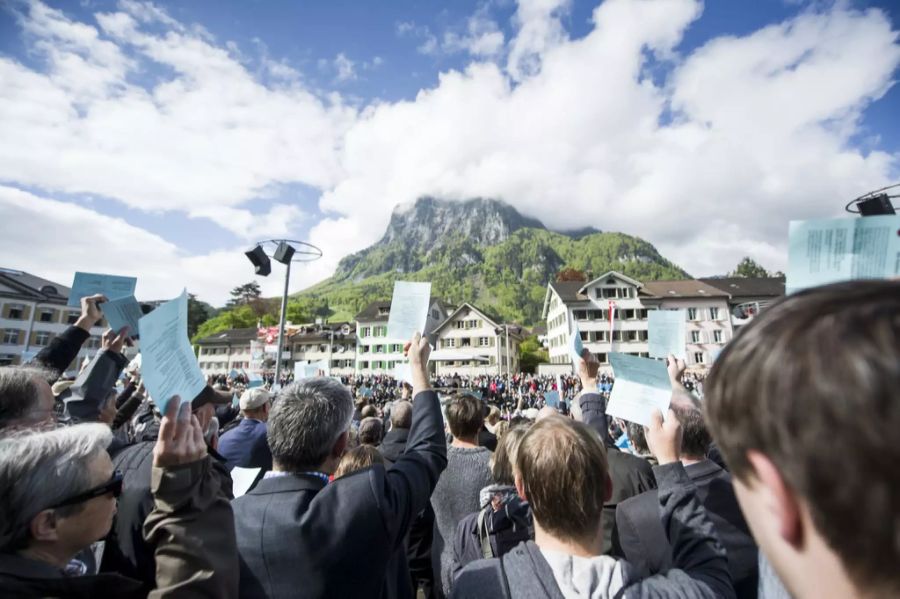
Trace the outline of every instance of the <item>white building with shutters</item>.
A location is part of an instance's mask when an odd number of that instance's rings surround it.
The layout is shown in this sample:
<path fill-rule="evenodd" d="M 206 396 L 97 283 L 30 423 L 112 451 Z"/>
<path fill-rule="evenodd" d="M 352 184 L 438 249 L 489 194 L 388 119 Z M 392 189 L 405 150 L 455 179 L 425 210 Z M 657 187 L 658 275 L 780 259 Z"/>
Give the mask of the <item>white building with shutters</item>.
<path fill-rule="evenodd" d="M 27 361 L 75 322 L 80 314 L 80 308 L 71 308 L 66 305 L 70 288 L 21 271 L 0 267 L 0 366 L 21 364 Z M 66 372 L 75 372 L 85 357 L 94 355 L 101 345 L 101 335 L 106 326 L 105 320 L 101 320 L 90 332 L 90 336 L 75 359 Z"/>
<path fill-rule="evenodd" d="M 434 365 L 436 376 L 453 376 L 495 375 L 506 373 L 515 373 L 519 371 L 519 345 L 522 340 L 522 328 L 518 325 L 502 323 L 500 319 L 489 315 L 468 303 L 464 303 L 450 314 L 443 322 L 434 329 L 435 349 L 431 355 L 430 360 Z"/>
<path fill-rule="evenodd" d="M 655 281 L 641 282 L 611 270 L 589 282 L 568 281 L 548 283 L 542 314 L 547 323 L 547 343 L 551 365 L 569 365 L 572 361 L 568 348 L 570 335 L 576 324 L 585 347 L 598 357 L 603 371 L 610 372 L 608 353 L 619 352 L 645 357 L 649 357 L 648 334 L 648 312 L 657 309 L 681 309 L 685 311 L 686 325 L 685 351 L 689 369 L 706 370 L 724 346 L 732 337 L 736 327 L 748 321 L 731 315 L 734 308 L 749 301 L 758 302 L 763 307 L 784 293 L 784 279 L 718 279 Z"/>

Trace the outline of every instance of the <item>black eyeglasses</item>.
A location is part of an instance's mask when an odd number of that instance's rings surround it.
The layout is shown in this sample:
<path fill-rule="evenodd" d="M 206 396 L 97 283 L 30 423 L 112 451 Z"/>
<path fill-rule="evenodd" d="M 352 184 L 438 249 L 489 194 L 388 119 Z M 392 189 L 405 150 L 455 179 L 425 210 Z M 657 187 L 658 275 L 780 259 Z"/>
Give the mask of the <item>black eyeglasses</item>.
<path fill-rule="evenodd" d="M 123 487 L 123 474 L 119 471 L 115 471 L 109 481 L 101 485 L 67 499 L 52 506 L 47 509 L 53 509 L 76 504 L 110 493 L 116 498 L 120 497 Z"/>

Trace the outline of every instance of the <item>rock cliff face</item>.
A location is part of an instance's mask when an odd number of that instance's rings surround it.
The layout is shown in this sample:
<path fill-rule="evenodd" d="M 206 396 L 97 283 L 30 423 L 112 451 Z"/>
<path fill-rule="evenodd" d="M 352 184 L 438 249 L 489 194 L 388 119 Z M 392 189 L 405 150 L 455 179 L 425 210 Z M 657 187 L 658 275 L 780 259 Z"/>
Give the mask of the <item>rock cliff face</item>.
<path fill-rule="evenodd" d="M 547 283 L 563 268 L 572 268 L 597 276 L 609 270 L 616 270 L 639 280 L 683 278 L 686 273 L 660 255 L 652 245 L 641 239 L 619 233 L 601 233 L 591 227 L 561 233 L 550 231 L 538 220 L 521 215 L 515 208 L 503 202 L 486 199 L 446 201 L 426 197 L 396 209 L 381 240 L 364 250 L 346 257 L 340 262 L 334 276 L 298 295 L 325 299 L 333 315 L 350 318 L 371 301 L 390 298 L 393 280 L 431 281 L 435 295 L 453 303 L 470 302 L 512 321 L 528 324 L 538 323 Z"/>

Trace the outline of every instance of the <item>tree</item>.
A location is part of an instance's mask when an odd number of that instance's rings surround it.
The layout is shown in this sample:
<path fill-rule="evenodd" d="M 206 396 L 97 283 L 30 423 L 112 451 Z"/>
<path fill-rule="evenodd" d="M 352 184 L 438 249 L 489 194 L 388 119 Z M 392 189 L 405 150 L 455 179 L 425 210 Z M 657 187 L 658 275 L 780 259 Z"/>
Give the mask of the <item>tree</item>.
<path fill-rule="evenodd" d="M 229 308 L 237 306 L 250 304 L 261 298 L 261 289 L 257 282 L 253 281 L 233 288 L 230 294 L 232 298 L 225 307 Z"/>
<path fill-rule="evenodd" d="M 199 301 L 194 294 L 188 294 L 188 336 L 193 337 L 197 332 L 199 328 L 202 324 L 213 316 L 214 308 L 205 302 Z"/>
<path fill-rule="evenodd" d="M 536 336 L 533 335 L 523 340 L 519 347 L 519 351 L 520 369 L 524 372 L 531 373 L 535 372 L 538 364 L 549 361 L 548 351 L 541 346 Z"/>
<path fill-rule="evenodd" d="M 734 270 L 729 276 L 743 278 L 763 278 L 771 276 L 764 268 L 749 257 L 744 257 Z"/>
<path fill-rule="evenodd" d="M 588 282 L 588 277 L 584 272 L 574 268 L 568 267 L 557 273 L 556 280 L 558 282 L 574 281 L 581 282 Z"/>

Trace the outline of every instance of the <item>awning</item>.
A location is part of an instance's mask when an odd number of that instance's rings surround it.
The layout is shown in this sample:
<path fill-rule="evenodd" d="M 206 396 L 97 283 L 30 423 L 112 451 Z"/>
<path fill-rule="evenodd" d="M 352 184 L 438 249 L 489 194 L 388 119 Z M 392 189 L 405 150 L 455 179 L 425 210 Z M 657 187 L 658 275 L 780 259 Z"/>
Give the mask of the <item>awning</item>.
<path fill-rule="evenodd" d="M 483 355 L 471 354 L 459 349 L 439 349 L 432 352 L 429 359 L 436 362 L 447 361 L 473 361 L 486 363 L 490 362 L 489 356 Z"/>

